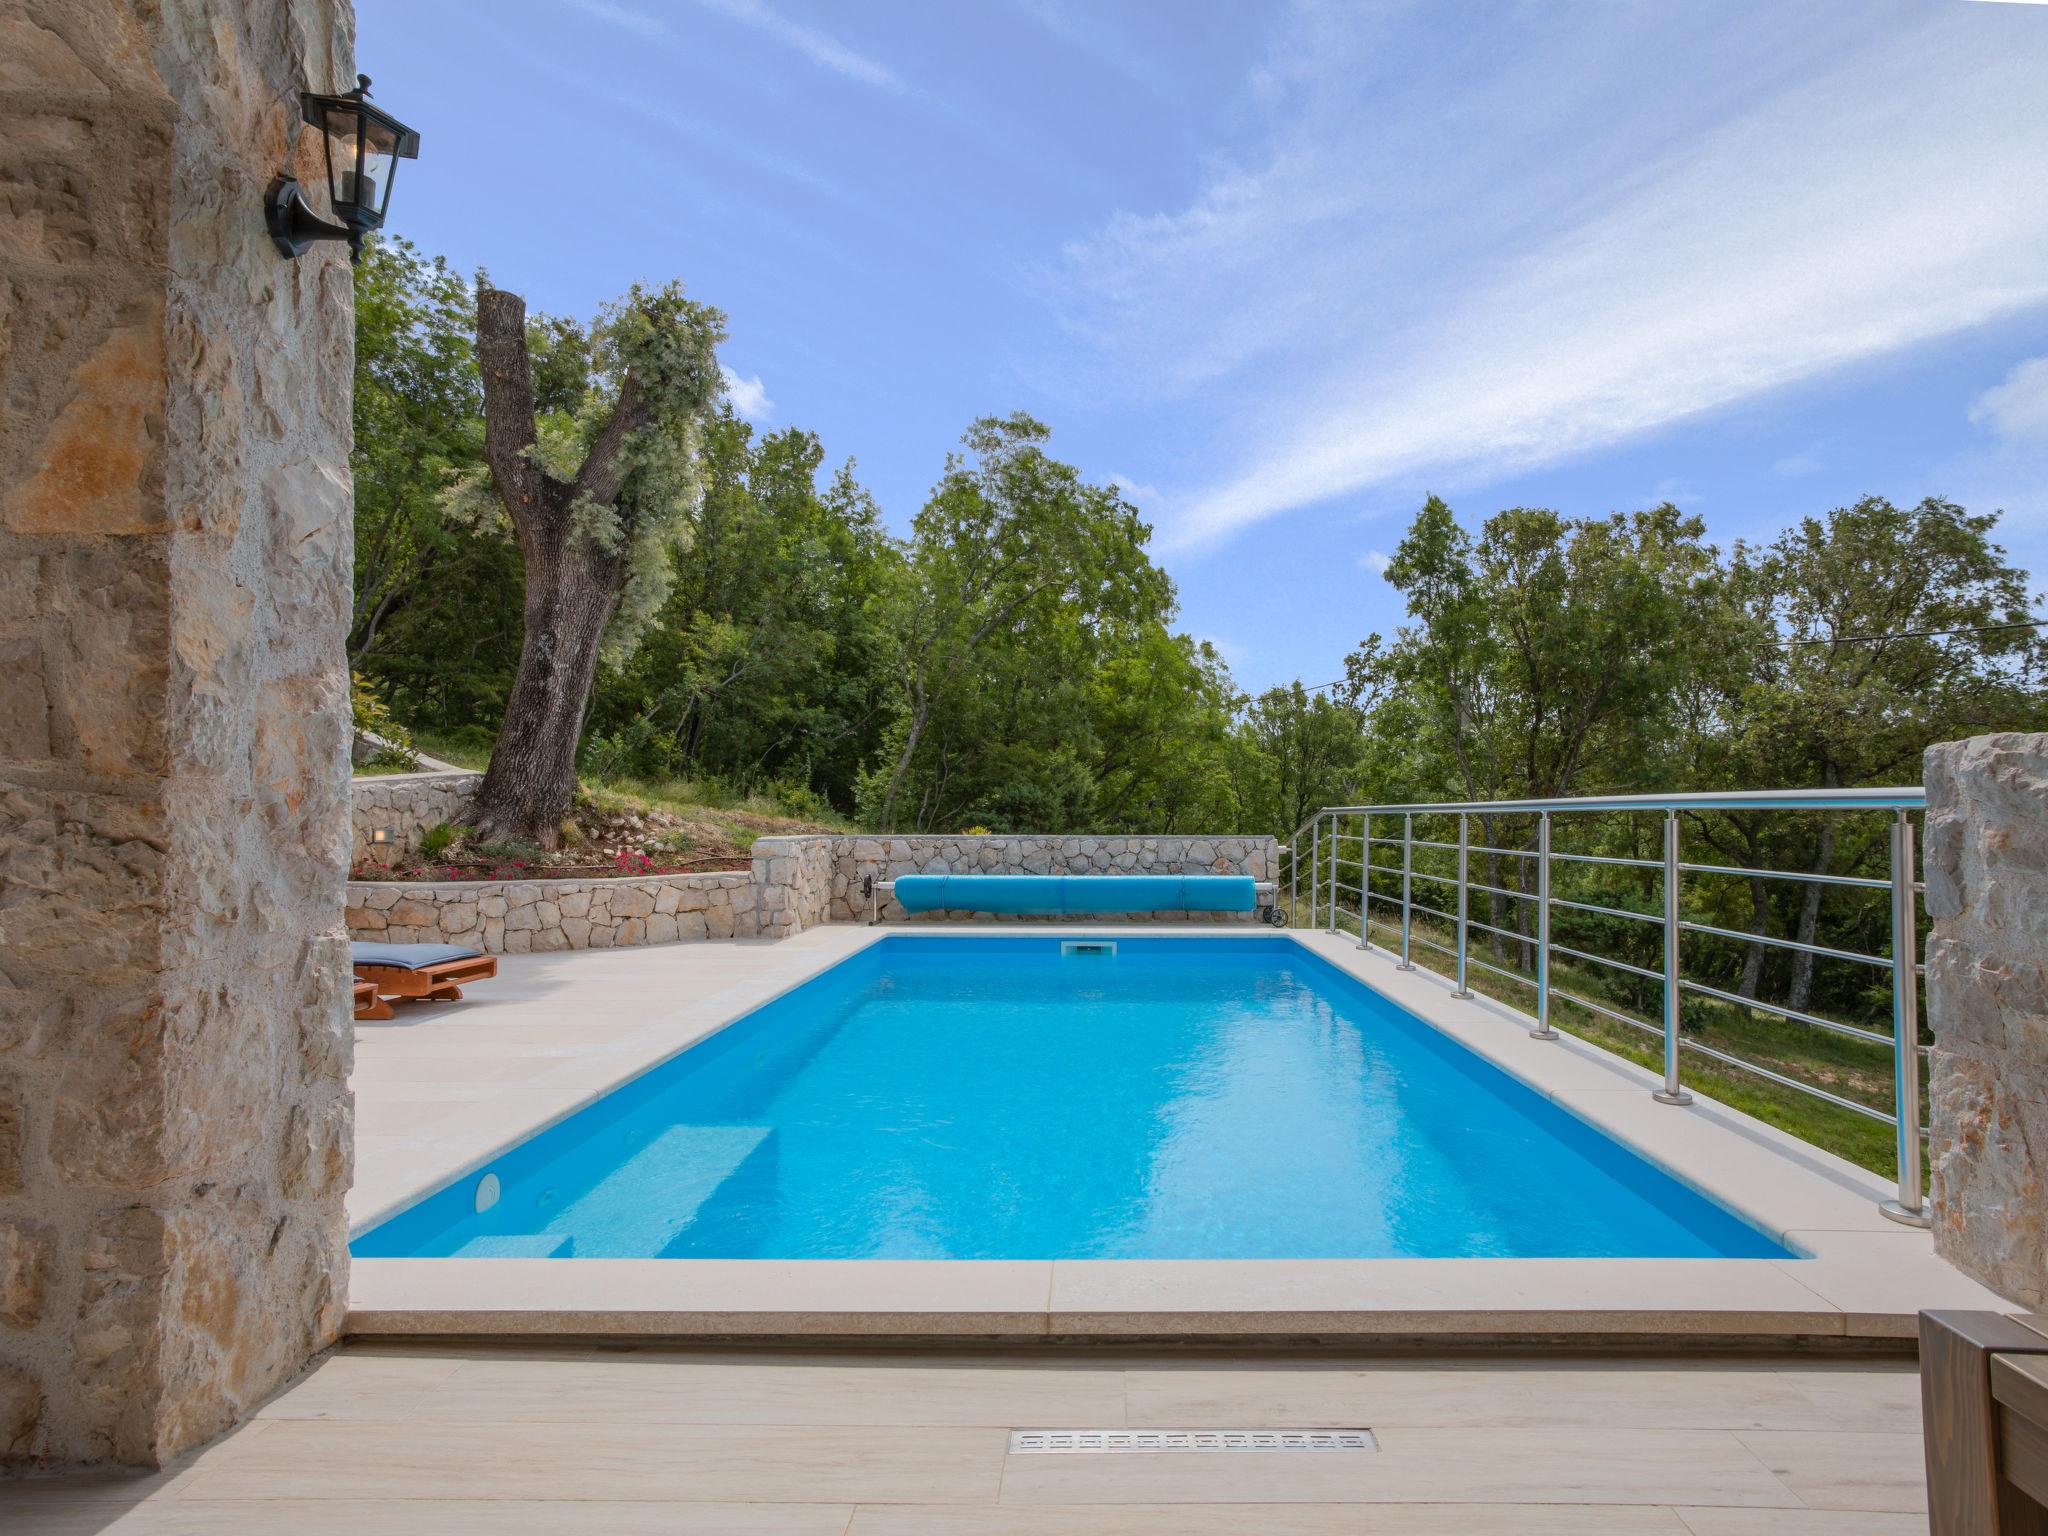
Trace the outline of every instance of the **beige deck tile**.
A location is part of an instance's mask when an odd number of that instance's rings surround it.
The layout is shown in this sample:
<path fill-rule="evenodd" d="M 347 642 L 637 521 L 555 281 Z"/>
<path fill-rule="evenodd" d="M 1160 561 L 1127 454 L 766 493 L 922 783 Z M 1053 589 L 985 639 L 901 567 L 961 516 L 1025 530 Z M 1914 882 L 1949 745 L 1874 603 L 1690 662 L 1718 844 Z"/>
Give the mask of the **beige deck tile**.
<path fill-rule="evenodd" d="M 1918 1434 L 1837 1432 L 1743 1431 L 1736 1436 L 1811 1508 L 1853 1511 L 1923 1511 L 1926 1506 L 1923 1444 Z"/>
<path fill-rule="evenodd" d="M 1654 1507 L 1375 1504 L 1368 1512 L 1346 1505 L 1134 1505 L 974 1508 L 863 1505 L 859 1506 L 847 1536 L 1361 1536 L 1638 1536 L 1687 1536 L 1674 1512 Z"/>
<path fill-rule="evenodd" d="M 455 1375 L 462 1362 L 441 1354 L 369 1355 L 341 1350 L 318 1362 L 311 1371 L 257 1410 L 258 1419 L 339 1419 L 372 1420 L 407 1417 L 435 1390 L 446 1385 Z"/>
<path fill-rule="evenodd" d="M 1692 1536 L 1927 1536 L 1928 1524 L 1924 1515 L 1800 1510 L 1751 1510 L 1724 1508 L 1688 1508 L 1677 1511 Z"/>
<path fill-rule="evenodd" d="M 1904 1378 L 1915 1395 L 1909 1411 L 1898 1389 L 1863 1395 L 1864 1379 L 1822 1378 L 1829 1387 L 1817 1390 L 1811 1379 L 1774 1372 L 1768 1365 L 1720 1365 L 1706 1371 L 1679 1365 L 1633 1365 L 1613 1361 L 1519 1366 L 1476 1360 L 1451 1364 L 1393 1363 L 1354 1370 L 1309 1371 L 1283 1368 L 1134 1367 L 1127 1372 L 1129 1422 L 1136 1426 L 1224 1426 L 1519 1427 L 1611 1426 L 1644 1429 L 1917 1429 L 1917 1378 Z"/>
<path fill-rule="evenodd" d="M 1457 1429 L 1392 1429 L 1380 1434 L 1381 1451 L 1365 1454 L 1009 1456 L 1000 1497 L 1004 1504 L 1211 1503 L 1317 1502 L 1491 1504 L 1735 1504 L 1796 1506 L 1799 1500 L 1733 1434 L 1720 1431 L 1642 1431 L 1605 1427 L 1595 1430 Z"/>
<path fill-rule="evenodd" d="M 464 1362 L 418 1406 L 417 1416 L 435 1420 L 860 1425 L 934 1425 L 1010 1427 L 1047 1424 L 1119 1427 L 1125 1420 L 1122 1370 L 1015 1360 L 1001 1364 L 845 1359 L 822 1361 L 800 1356 L 681 1360 L 650 1354 L 594 1361 L 477 1359 Z"/>
<path fill-rule="evenodd" d="M 265 1435 L 241 1452 L 202 1468 L 185 1487 L 183 1496 L 218 1501 L 283 1498 L 348 1501 L 422 1497 L 477 1500 L 578 1500 L 632 1498 L 656 1502 L 971 1503 L 993 1500 L 999 1484 L 1007 1436 L 993 1429 L 926 1428 L 915 1431 L 842 1427 L 398 1422 L 388 1423 L 270 1420 Z"/>
<path fill-rule="evenodd" d="M 331 1502 L 286 1498 L 242 1501 L 154 1499 L 126 1510 L 75 1508 L 54 1513 L 33 1527 L 34 1536 L 295 1536 L 843 1536 L 853 1512 L 852 1506 L 828 1504 L 699 1504 L 668 1502 L 576 1501 L 528 1502 L 448 1500 L 431 1497 Z"/>
<path fill-rule="evenodd" d="M 1853 1372 L 1816 1364 L 1813 1368 L 1780 1370 L 1780 1378 L 1795 1383 L 1814 1405 L 1817 1422 L 1806 1424 L 1771 1424 L 1770 1428 L 1804 1428 L 1919 1435 L 1922 1427 L 1920 1387 L 1917 1364 L 1909 1360 L 1887 1365 L 1872 1362 Z"/>

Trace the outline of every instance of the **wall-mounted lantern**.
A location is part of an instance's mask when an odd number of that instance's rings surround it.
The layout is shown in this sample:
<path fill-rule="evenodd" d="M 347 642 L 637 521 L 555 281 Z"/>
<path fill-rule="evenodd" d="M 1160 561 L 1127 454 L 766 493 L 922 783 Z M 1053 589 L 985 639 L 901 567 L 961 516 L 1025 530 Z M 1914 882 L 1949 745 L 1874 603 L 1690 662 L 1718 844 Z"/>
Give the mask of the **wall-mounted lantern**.
<path fill-rule="evenodd" d="M 364 238 L 384 224 L 397 159 L 418 157 L 419 134 L 368 102 L 370 78 L 359 74 L 357 90 L 340 96 L 302 95 L 303 120 L 322 131 L 330 203 L 341 223 L 330 223 L 315 215 L 296 179 L 284 174 L 271 187 L 267 209 L 268 227 L 277 248 L 285 257 L 296 258 L 318 240 L 343 239 L 349 241 L 352 262 L 359 259 Z"/>
<path fill-rule="evenodd" d="M 389 867 L 396 851 L 394 834 L 389 828 L 372 828 L 368 838 L 372 856 L 376 862 L 385 867 Z"/>

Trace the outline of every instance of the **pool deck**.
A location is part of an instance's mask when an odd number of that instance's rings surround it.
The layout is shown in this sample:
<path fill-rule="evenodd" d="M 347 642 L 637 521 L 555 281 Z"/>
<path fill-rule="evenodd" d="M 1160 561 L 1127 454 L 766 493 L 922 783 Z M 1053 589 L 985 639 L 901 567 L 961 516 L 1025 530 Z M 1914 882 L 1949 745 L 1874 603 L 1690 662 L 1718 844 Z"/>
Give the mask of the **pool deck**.
<path fill-rule="evenodd" d="M 331 1355 L 231 1434 L 158 1474 L 93 1474 L 0 1484 L 0 1531 L 60 1536 L 675 1536 L 1339 1536 L 1926 1536 L 1917 1377 L 1906 1361 L 1855 1360 L 1232 1357 L 1091 1351 L 940 1353 L 597 1347 L 349 1345 Z M 1016 1455 L 1006 1449 L 1013 1428 L 1369 1427 L 1380 1449 L 1361 1453 Z"/>
<path fill-rule="evenodd" d="M 1635 1347 L 1909 1348 L 1917 1310 L 2007 1305 L 1936 1257 L 1928 1234 L 1884 1219 L 1885 1180 L 1702 1096 L 1684 1108 L 1655 1103 L 1651 1073 L 1575 1038 L 1533 1041 L 1525 1018 L 1482 998 L 1454 999 L 1448 982 L 1323 932 L 1283 933 L 1809 1257 L 1786 1259 L 1430 1259 L 1195 1261 L 355 1260 L 348 1330 L 359 1337 L 423 1336 L 1056 1341 L 1348 1341 L 1415 1348 L 1467 1343 Z M 457 1004 L 401 1007 L 396 1020 L 356 1025 L 357 1170 L 349 1214 L 357 1232 L 568 1114 L 888 933 L 1048 936 L 1044 924 L 899 928 L 829 925 L 781 942 L 740 941 L 504 957 L 500 976 Z M 1093 924 L 1063 934 L 1273 938 L 1267 929 Z"/>

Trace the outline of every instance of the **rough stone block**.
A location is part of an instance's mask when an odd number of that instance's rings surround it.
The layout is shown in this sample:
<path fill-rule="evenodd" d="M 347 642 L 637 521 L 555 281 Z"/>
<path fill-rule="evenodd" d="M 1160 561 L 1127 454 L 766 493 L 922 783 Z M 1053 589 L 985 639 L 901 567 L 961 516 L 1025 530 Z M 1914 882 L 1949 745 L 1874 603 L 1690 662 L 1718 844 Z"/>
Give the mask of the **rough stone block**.
<path fill-rule="evenodd" d="M 0 1321 L 22 1329 L 32 1328 L 42 1316 L 54 1242 L 49 1228 L 23 1221 L 0 1219 Z"/>
<path fill-rule="evenodd" d="M 1938 745 L 1926 753 L 1925 881 L 1935 931 L 1926 951 L 1928 1015 L 1936 1040 L 1929 1062 L 1931 1199 L 1937 1252 L 2016 1303 L 2048 1306 L 2048 910 L 2048 735 L 2003 734 Z"/>
<path fill-rule="evenodd" d="M 610 891 L 609 910 L 612 916 L 619 918 L 644 918 L 654 912 L 654 898 L 650 891 L 640 885 L 620 885 Z"/>

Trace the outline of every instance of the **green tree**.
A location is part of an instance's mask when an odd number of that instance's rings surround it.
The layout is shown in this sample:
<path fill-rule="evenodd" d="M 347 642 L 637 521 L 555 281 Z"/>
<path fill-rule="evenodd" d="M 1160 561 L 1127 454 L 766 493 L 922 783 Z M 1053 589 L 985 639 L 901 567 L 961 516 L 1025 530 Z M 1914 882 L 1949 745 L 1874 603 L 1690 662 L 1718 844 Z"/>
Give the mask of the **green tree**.
<path fill-rule="evenodd" d="M 1717 696 L 1706 730 L 1716 738 L 1702 767 L 1726 787 L 1844 787 L 1918 782 L 1923 752 L 1933 742 L 1989 730 L 2039 728 L 2045 718 L 2040 683 L 2047 651 L 2032 627 L 2027 579 L 1992 539 L 1997 514 L 1973 515 L 1954 503 L 1932 498 L 1908 509 L 1868 496 L 1822 517 L 1807 517 L 1766 546 L 1736 548 L 1727 575 L 1730 598 L 1748 622 L 1739 666 L 1702 667 Z M 1819 817 L 1767 831 L 1756 819 L 1720 818 L 1751 860 L 1835 874 L 1876 858 L 1876 849 L 1844 849 L 1841 818 Z M 1790 928 L 1798 942 L 1812 944 L 1828 891 L 1820 884 L 1801 884 Z M 1795 952 L 1790 959 L 1789 1005 L 1804 1010 L 1814 998 L 1814 956 Z M 1768 932 L 1772 894 L 1752 890 L 1751 931 Z M 1766 960 L 1753 945 L 1742 977 L 1749 996 Z"/>
<path fill-rule="evenodd" d="M 380 237 L 370 242 L 354 272 L 356 333 L 351 464 L 355 491 L 355 586 L 349 643 L 352 665 L 372 677 L 405 718 L 450 729 L 481 721 L 494 728 L 516 662 L 521 591 L 517 549 L 501 530 L 471 528 L 449 517 L 442 498 L 449 481 L 482 466 L 482 395 L 471 332 L 474 298 L 470 285 L 439 258 L 426 259 L 404 240 Z"/>
<path fill-rule="evenodd" d="M 699 494 L 697 457 L 702 430 L 722 391 L 715 349 L 725 336 L 723 313 L 687 299 L 679 282 L 655 290 L 637 286 L 586 331 L 562 320 L 530 328 L 523 298 L 488 286 L 477 293 L 477 353 L 482 373 L 488 494 L 481 476 L 463 482 L 463 502 L 475 516 L 502 513 L 518 536 L 524 572 L 523 638 L 520 658 L 490 766 L 467 812 L 484 837 L 555 845 L 574 796 L 576 755 L 602 648 L 629 653 L 666 597 L 672 574 L 670 553 Z"/>
<path fill-rule="evenodd" d="M 591 728 L 637 744 L 634 767 L 646 774 L 684 769 L 742 784 L 797 782 L 843 810 L 851 810 L 858 774 L 879 743 L 893 700 L 893 644 L 883 611 L 901 562 L 900 550 L 882 528 L 878 508 L 845 464 L 820 488 L 823 449 L 815 435 L 793 428 L 761 437 L 727 411 L 707 426 L 702 457 L 705 492 L 673 554 L 673 588 L 637 651 L 601 677 Z"/>
<path fill-rule="evenodd" d="M 901 685 L 890 760 L 869 777 L 869 819 L 884 829 L 940 826 L 969 815 L 997 824 L 1057 831 L 1084 825 L 1094 806 L 1093 739 L 1087 724 L 1088 683 L 1103 660 L 1173 614 L 1173 585 L 1144 552 L 1150 529 L 1114 487 L 1095 486 L 1044 451 L 1049 429 L 1022 413 L 976 421 L 914 522 L 904 580 L 894 607 Z"/>

